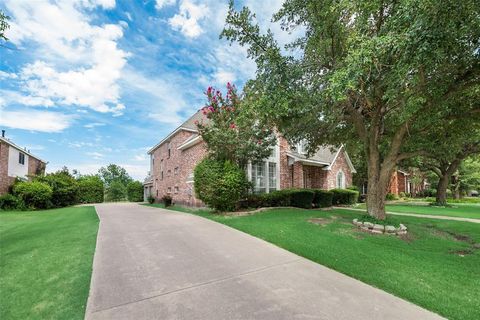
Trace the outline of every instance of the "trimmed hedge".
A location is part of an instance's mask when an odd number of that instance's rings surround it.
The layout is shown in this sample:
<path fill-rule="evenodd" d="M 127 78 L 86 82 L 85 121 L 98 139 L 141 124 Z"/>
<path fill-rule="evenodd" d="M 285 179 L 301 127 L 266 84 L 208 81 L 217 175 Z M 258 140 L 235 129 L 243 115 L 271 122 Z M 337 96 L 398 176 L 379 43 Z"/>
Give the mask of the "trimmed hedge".
<path fill-rule="evenodd" d="M 357 203 L 359 195 L 359 192 L 357 191 L 346 189 L 331 189 L 333 190 L 329 190 L 333 193 L 332 205 L 351 205 Z"/>
<path fill-rule="evenodd" d="M 313 198 L 314 200 L 315 193 L 313 190 L 307 189 L 300 189 L 296 190 L 293 190 L 290 195 L 291 199 L 291 206 L 308 209 L 312 208 Z"/>
<path fill-rule="evenodd" d="M 318 208 L 332 207 L 333 193 L 329 191 L 320 189 L 316 189 L 314 190 L 315 194 L 313 201 L 314 205 L 317 209 Z"/>

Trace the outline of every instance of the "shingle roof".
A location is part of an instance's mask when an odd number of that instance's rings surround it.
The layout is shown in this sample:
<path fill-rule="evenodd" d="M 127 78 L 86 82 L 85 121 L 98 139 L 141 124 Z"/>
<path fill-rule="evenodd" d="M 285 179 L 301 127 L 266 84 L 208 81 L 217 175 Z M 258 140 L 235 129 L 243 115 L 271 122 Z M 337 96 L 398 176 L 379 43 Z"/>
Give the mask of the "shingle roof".
<path fill-rule="evenodd" d="M 295 158 L 303 160 L 308 160 L 315 161 L 323 163 L 330 165 L 334 161 L 336 156 L 338 152 L 338 149 L 333 149 L 333 153 L 330 149 L 330 147 L 320 147 L 315 154 L 309 157 L 307 157 L 307 155 L 300 153 L 296 151 L 292 151 L 289 153 L 295 157 Z"/>
<path fill-rule="evenodd" d="M 180 127 L 194 130 L 198 130 L 197 129 L 196 121 L 201 122 L 203 121 L 204 123 L 210 121 L 206 117 L 202 112 L 203 111 L 199 110 L 194 114 L 181 125 Z"/>

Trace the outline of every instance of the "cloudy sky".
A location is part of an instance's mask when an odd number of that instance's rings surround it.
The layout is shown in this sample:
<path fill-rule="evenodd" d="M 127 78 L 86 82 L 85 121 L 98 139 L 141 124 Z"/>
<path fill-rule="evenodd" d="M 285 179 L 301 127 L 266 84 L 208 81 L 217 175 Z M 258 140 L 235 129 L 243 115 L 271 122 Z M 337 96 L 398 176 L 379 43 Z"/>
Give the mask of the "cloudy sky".
<path fill-rule="evenodd" d="M 220 39 L 219 34 L 223 27 L 227 9 L 227 0 L 156 0 L 147 1 L 107 0 L 62 0 L 50 2 L 46 0 L 1 0 L 0 7 L 11 19 L 7 37 L 11 40 L 0 48 L 0 128 L 6 129 L 8 138 L 49 162 L 47 171 L 54 171 L 65 165 L 82 173 L 92 173 L 108 163 L 115 163 L 125 167 L 134 178 L 142 180 L 148 171 L 147 150 L 204 104 L 204 91 L 209 85 L 224 87 L 229 80 L 240 87 L 255 73 L 255 64 L 246 58 L 245 50 Z M 281 0 L 236 1 L 237 6 L 247 5 L 256 13 L 259 23 L 265 28 L 271 28 L 279 37 L 280 42 L 287 41 L 289 36 L 282 35 L 278 26 L 270 22 L 272 14 L 280 8 Z"/>

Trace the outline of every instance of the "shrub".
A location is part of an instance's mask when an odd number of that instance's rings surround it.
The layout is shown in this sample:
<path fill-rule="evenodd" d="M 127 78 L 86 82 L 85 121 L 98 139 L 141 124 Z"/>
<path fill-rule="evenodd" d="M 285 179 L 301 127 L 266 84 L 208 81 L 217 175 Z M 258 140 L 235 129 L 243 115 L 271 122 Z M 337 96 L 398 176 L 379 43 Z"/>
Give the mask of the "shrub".
<path fill-rule="evenodd" d="M 395 194 L 391 193 L 388 193 L 386 196 L 386 200 L 390 201 L 394 200 L 398 200 L 398 198 Z"/>
<path fill-rule="evenodd" d="M 315 194 L 313 201 L 315 207 L 320 208 L 330 207 L 332 206 L 333 194 L 332 192 L 326 190 L 316 189 L 314 190 L 313 190 Z"/>
<path fill-rule="evenodd" d="M 219 211 L 231 211 L 235 209 L 239 200 L 245 197 L 250 184 L 247 179 L 245 173 L 241 168 L 229 161 L 218 161 L 206 158 L 195 167 L 194 174 L 194 187 L 197 197 L 207 205 Z"/>
<path fill-rule="evenodd" d="M 144 190 L 143 185 L 141 182 L 137 181 L 132 181 L 127 184 L 127 197 L 129 201 L 136 202 L 141 202 L 145 199 L 143 199 L 144 195 Z"/>
<path fill-rule="evenodd" d="M 77 199 L 79 203 L 100 203 L 104 201 L 104 184 L 100 177 L 95 175 L 85 176 L 80 177 L 77 181 L 78 189 L 78 197 Z"/>
<path fill-rule="evenodd" d="M 262 201 L 262 206 L 269 207 L 283 207 L 290 206 L 291 204 L 291 200 L 292 190 L 290 189 L 285 189 L 283 190 L 274 191 L 272 192 L 267 194 L 263 194 L 261 195 Z"/>
<path fill-rule="evenodd" d="M 44 176 L 38 176 L 33 179 L 37 181 L 48 184 L 52 190 L 52 195 L 51 202 L 54 207 L 63 207 L 73 205 L 77 203 L 78 187 L 77 182 L 67 169 L 65 169 L 52 173 L 48 174 Z"/>
<path fill-rule="evenodd" d="M 28 208 L 39 209 L 43 209 L 48 208 L 52 206 L 51 200 L 53 192 L 52 188 L 48 184 L 37 181 L 33 181 L 31 182 L 21 182 L 15 185 L 14 190 L 14 194 L 20 198 L 25 204 Z"/>
<path fill-rule="evenodd" d="M 147 197 L 147 201 L 151 204 L 153 204 L 155 202 L 155 198 L 151 195 L 150 195 Z"/>
<path fill-rule="evenodd" d="M 436 197 L 437 190 L 432 188 L 428 189 L 426 189 L 420 192 L 419 194 L 424 197 Z"/>
<path fill-rule="evenodd" d="M 296 190 L 292 190 L 290 195 L 291 199 L 291 206 L 302 208 L 309 209 L 312 207 L 313 200 L 315 195 L 315 191 L 308 189 L 300 189 Z"/>
<path fill-rule="evenodd" d="M 333 193 L 332 205 L 349 205 L 354 204 L 356 203 L 358 199 L 359 193 L 356 191 L 345 189 L 331 189 L 333 190 L 329 190 Z"/>
<path fill-rule="evenodd" d="M 0 209 L 5 210 L 11 210 L 22 209 L 23 205 L 22 201 L 17 197 L 11 194 L 5 194 L 1 196 L 0 197 Z"/>
<path fill-rule="evenodd" d="M 405 198 L 406 197 L 406 193 L 404 192 L 400 192 L 399 195 L 400 198 Z"/>
<path fill-rule="evenodd" d="M 120 181 L 114 181 L 112 182 L 111 182 L 107 189 L 106 193 L 106 197 L 107 201 L 122 201 L 126 199 L 126 188 L 124 184 Z"/>
<path fill-rule="evenodd" d="M 163 203 L 165 207 L 173 206 L 172 205 L 173 200 L 172 197 L 169 195 L 164 195 L 161 199 L 161 200 Z"/>

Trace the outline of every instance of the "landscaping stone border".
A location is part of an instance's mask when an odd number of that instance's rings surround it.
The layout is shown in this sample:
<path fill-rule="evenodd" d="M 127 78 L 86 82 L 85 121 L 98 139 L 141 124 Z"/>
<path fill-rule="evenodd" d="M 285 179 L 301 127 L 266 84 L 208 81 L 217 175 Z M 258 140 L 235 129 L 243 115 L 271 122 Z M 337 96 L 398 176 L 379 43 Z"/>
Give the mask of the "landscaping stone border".
<path fill-rule="evenodd" d="M 357 219 L 353 219 L 353 224 L 358 227 L 362 230 L 375 234 L 382 234 L 399 235 L 403 235 L 407 234 L 407 228 L 406 226 L 402 224 L 397 228 L 393 226 L 389 225 L 373 224 L 375 223 L 367 222 L 362 222 Z"/>

